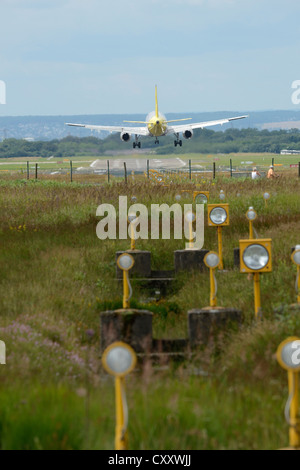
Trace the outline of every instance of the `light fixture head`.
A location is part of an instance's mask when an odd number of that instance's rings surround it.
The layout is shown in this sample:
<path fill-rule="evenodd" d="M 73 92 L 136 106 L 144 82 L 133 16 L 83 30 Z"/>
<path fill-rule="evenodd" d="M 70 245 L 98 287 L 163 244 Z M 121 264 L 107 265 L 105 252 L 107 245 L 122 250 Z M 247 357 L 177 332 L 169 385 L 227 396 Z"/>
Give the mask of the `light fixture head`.
<path fill-rule="evenodd" d="M 116 377 L 123 377 L 131 372 L 135 368 L 137 360 L 136 354 L 134 350 L 127 344 L 123 342 L 116 342 L 108 346 L 104 352 L 102 358 L 102 363 L 105 370 L 110 374 Z"/>
<path fill-rule="evenodd" d="M 247 210 L 246 216 L 249 221 L 252 221 L 256 219 L 257 218 L 257 214 L 255 210 L 254 211 L 253 207 L 249 207 L 248 212 Z"/>
<path fill-rule="evenodd" d="M 129 213 L 128 216 L 128 222 L 130 223 L 134 223 L 138 218 L 139 217 L 135 214 L 137 213 Z"/>
<path fill-rule="evenodd" d="M 117 260 L 117 264 L 120 269 L 124 271 L 129 271 L 134 265 L 134 258 L 128 253 L 124 253 L 120 255 Z"/>
<path fill-rule="evenodd" d="M 267 200 L 270 198 L 270 194 L 267 192 L 266 191 L 263 195 L 263 197 L 266 201 Z"/>
<path fill-rule="evenodd" d="M 277 350 L 276 356 L 279 363 L 285 370 L 296 372 L 300 372 L 300 357 L 299 353 L 300 347 L 300 338 L 296 337 L 289 337 L 280 344 Z"/>
<path fill-rule="evenodd" d="M 223 190 L 220 190 L 219 199 L 221 200 L 225 200 L 225 194 Z"/>
<path fill-rule="evenodd" d="M 252 240 L 239 240 L 240 248 L 240 272 L 244 273 L 267 272 L 272 272 L 271 246 L 272 240 L 270 239 L 256 239 L 255 242 Z"/>
<path fill-rule="evenodd" d="M 195 213 L 191 211 L 189 211 L 185 214 L 185 218 L 188 223 L 193 223 L 195 221 L 196 217 Z"/>
<path fill-rule="evenodd" d="M 207 204 L 208 202 L 208 198 L 204 193 L 200 193 L 195 196 L 195 203 L 198 204 Z"/>
<path fill-rule="evenodd" d="M 221 207 L 214 207 L 210 213 L 210 219 L 215 225 L 219 225 L 224 224 L 227 218 L 227 213 L 225 209 Z"/>
<path fill-rule="evenodd" d="M 182 200 L 181 199 L 181 195 L 177 194 L 176 196 L 175 194 L 175 199 L 178 201 Z"/>
<path fill-rule="evenodd" d="M 220 259 L 218 253 L 212 251 L 208 253 L 207 253 L 204 258 L 204 262 L 207 267 L 213 269 L 220 265 Z"/>
<path fill-rule="evenodd" d="M 300 245 L 296 245 L 294 250 L 291 256 L 292 261 L 298 266 L 300 266 Z"/>
<path fill-rule="evenodd" d="M 256 270 L 260 270 L 264 268 L 268 263 L 269 259 L 269 255 L 267 249 L 263 246 L 259 244 L 252 244 L 254 245 L 249 245 L 245 250 L 243 254 L 243 260 L 245 264 L 249 269 Z"/>

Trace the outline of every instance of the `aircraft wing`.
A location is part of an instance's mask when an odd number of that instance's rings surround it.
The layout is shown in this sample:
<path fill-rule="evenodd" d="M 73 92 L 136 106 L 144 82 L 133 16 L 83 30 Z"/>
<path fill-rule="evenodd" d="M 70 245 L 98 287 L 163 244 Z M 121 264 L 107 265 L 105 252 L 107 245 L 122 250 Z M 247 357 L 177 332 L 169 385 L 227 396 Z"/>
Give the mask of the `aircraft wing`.
<path fill-rule="evenodd" d="M 187 130 L 190 130 L 199 129 L 211 126 L 218 125 L 222 125 L 229 122 L 240 119 L 243 119 L 248 117 L 246 114 L 245 116 L 241 116 L 212 121 L 203 122 L 197 123 L 193 123 L 189 124 L 168 126 L 168 133 L 174 132 L 175 133 L 183 132 Z"/>
<path fill-rule="evenodd" d="M 146 126 L 140 127 L 136 127 L 114 126 L 108 126 L 96 125 L 82 124 L 70 123 L 66 123 L 66 125 L 75 127 L 79 127 L 99 131 L 118 132 L 122 133 L 123 132 L 127 132 L 130 134 L 134 134 L 139 135 L 148 136 L 149 134 L 148 128 Z"/>

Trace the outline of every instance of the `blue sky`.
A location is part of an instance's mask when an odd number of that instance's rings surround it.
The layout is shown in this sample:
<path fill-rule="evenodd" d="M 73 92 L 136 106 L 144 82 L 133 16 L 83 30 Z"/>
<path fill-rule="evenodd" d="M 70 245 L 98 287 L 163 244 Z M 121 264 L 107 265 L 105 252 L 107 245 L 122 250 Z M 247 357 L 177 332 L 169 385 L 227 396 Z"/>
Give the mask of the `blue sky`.
<path fill-rule="evenodd" d="M 299 58 L 300 48 L 299 22 L 300 0 L 49 0 L 0 0 L 0 79 L 6 82 L 6 105 L 0 105 L 0 115 L 42 115 L 136 113 L 146 114 L 154 108 L 154 85 L 158 85 L 159 107 L 162 112 L 193 112 L 226 110 L 241 111 L 280 109 L 300 109 L 300 105 L 294 105 L 291 100 L 293 80 L 300 80 Z"/>

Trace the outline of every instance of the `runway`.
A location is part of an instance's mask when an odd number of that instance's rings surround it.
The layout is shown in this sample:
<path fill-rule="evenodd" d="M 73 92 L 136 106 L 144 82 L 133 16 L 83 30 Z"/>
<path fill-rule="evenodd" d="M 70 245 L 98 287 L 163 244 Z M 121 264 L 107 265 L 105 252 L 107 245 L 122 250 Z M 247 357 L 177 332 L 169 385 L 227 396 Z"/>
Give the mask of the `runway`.
<path fill-rule="evenodd" d="M 139 159 L 130 158 L 126 158 L 118 159 L 114 158 L 110 159 L 98 159 L 92 162 L 90 166 L 93 170 L 107 170 L 107 160 L 109 160 L 109 166 L 111 172 L 124 172 L 124 161 L 126 164 L 127 171 L 143 172 L 147 170 L 147 159 L 143 158 Z M 154 159 L 149 159 L 149 168 L 157 170 L 162 169 L 166 170 L 179 169 L 183 169 L 188 166 L 186 162 L 179 158 L 174 158 L 162 159 L 156 158 Z"/>

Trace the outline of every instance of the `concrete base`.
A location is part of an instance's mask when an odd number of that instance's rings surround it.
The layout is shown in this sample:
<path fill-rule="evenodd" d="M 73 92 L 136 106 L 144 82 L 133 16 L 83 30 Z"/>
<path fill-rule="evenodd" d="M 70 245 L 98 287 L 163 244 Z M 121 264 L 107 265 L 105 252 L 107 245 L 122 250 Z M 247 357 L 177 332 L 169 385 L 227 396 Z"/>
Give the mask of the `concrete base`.
<path fill-rule="evenodd" d="M 149 278 L 151 277 L 151 252 L 147 251 L 133 250 L 128 250 L 125 252 L 133 256 L 135 262 L 133 267 L 129 273 L 130 277 L 132 276 L 136 277 Z M 116 275 L 119 280 L 123 277 L 123 272 L 116 264 Z M 124 251 L 116 252 L 116 260 L 121 254 L 125 253 Z"/>
<path fill-rule="evenodd" d="M 204 271 L 204 269 L 207 269 L 203 261 L 205 256 L 210 250 L 201 249 L 203 250 L 178 250 L 174 252 L 174 257 L 175 273 L 182 271 L 192 271 L 190 270 Z"/>
<path fill-rule="evenodd" d="M 211 307 L 207 307 L 202 309 L 195 309 L 188 311 L 188 331 L 191 350 L 192 349 L 208 344 L 212 340 L 213 340 L 226 329 L 232 326 L 239 326 L 242 321 L 242 311 L 233 308 Z"/>
<path fill-rule="evenodd" d="M 130 345 L 134 349 L 136 353 L 150 353 L 152 349 L 152 312 L 146 310 L 124 309 L 119 310 L 108 311 L 100 313 L 100 345 L 101 353 L 112 343 L 116 341 L 122 341 Z"/>
<path fill-rule="evenodd" d="M 234 251 L 234 267 L 240 268 L 240 248 L 234 248 L 233 253 Z"/>

